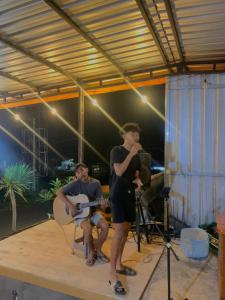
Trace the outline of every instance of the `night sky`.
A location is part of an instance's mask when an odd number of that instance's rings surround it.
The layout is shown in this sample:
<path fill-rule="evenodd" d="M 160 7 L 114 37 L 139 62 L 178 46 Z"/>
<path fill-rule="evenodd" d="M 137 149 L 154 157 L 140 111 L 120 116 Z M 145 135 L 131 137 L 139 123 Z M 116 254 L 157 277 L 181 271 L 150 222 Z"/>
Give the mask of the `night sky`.
<path fill-rule="evenodd" d="M 151 153 L 154 159 L 163 165 L 164 155 L 164 123 L 147 105 L 143 104 L 133 91 L 129 90 L 105 94 L 96 95 L 97 102 L 121 125 L 126 122 L 138 122 L 142 130 L 141 137 L 141 143 L 146 150 Z M 77 137 L 41 104 L 13 109 L 14 112 L 20 114 L 24 121 L 31 125 L 32 123 L 32 118 L 36 118 L 37 127 L 47 128 L 48 134 L 48 142 L 55 148 L 66 158 L 75 158 L 77 161 Z M 111 148 L 115 145 L 121 144 L 122 141 L 118 133 L 118 129 L 87 99 L 85 97 L 85 138 L 105 157 L 109 160 L 109 153 Z M 22 157 L 21 147 L 14 142 L 4 133 L 0 130 L 0 169 L 4 165 L 4 161 L 8 164 L 14 163 L 20 161 Z M 74 127 L 78 130 L 78 102 L 76 99 L 58 102 L 50 104 Z M 146 95 L 153 105 L 164 115 L 165 113 L 165 86 L 157 86 L 140 88 L 139 90 L 142 94 Z M 7 129 L 23 142 L 22 133 L 23 127 L 19 122 L 14 120 L 8 112 L 0 110 L 0 124 Z M 90 165 L 101 162 L 97 155 L 85 146 L 85 162 Z M 52 167 L 60 164 L 60 159 L 49 149 L 49 162 Z"/>

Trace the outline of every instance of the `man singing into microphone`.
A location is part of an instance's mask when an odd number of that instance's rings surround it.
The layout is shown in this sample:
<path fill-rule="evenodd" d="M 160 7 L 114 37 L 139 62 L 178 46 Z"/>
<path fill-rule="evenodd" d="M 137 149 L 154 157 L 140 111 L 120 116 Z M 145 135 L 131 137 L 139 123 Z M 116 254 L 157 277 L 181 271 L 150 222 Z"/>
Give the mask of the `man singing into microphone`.
<path fill-rule="evenodd" d="M 135 221 L 136 216 L 135 207 L 135 188 L 140 189 L 142 184 L 139 178 L 140 164 L 140 159 L 138 153 L 143 147 L 139 144 L 140 132 L 140 127 L 135 123 L 127 123 L 123 125 L 121 135 L 123 139 L 123 144 L 119 146 L 115 146 L 111 151 L 110 156 L 111 178 L 110 185 L 110 197 L 113 221 L 113 225 L 115 232 L 112 243 L 111 250 L 111 259 L 110 278 L 109 282 L 114 291 L 118 295 L 123 295 L 127 293 L 121 282 L 117 277 L 118 273 L 128 276 L 132 276 L 136 275 L 136 271 L 129 267 L 122 264 L 122 255 L 127 238 L 131 223 Z"/>

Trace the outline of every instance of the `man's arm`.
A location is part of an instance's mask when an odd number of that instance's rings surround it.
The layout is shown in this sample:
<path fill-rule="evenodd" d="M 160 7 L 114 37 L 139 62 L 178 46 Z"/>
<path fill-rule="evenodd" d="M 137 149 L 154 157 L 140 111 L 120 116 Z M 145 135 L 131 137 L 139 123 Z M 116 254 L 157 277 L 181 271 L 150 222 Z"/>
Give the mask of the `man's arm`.
<path fill-rule="evenodd" d="M 114 163 L 113 165 L 115 172 L 117 176 L 122 176 L 125 172 L 126 171 L 133 156 L 131 153 L 129 153 L 126 158 L 122 163 Z"/>
<path fill-rule="evenodd" d="M 128 167 L 130 162 L 134 155 L 135 155 L 139 152 L 138 151 L 142 149 L 142 147 L 139 143 L 135 143 L 132 147 L 129 153 L 123 162 L 119 163 L 114 163 L 113 165 L 115 172 L 117 176 L 122 176 L 124 174 Z"/>
<path fill-rule="evenodd" d="M 143 184 L 140 178 L 140 172 L 141 171 L 137 170 L 135 176 L 135 180 L 133 180 L 133 183 L 137 185 L 137 190 L 140 190 L 143 185 Z"/>
<path fill-rule="evenodd" d="M 97 180 L 96 189 L 95 196 L 95 200 L 103 200 L 102 190 L 101 183 L 98 181 Z M 103 204 L 105 203 L 101 203 L 98 205 L 95 206 L 102 209 L 103 209 L 107 206 Z"/>
<path fill-rule="evenodd" d="M 63 188 L 60 188 L 57 193 L 58 194 L 56 194 L 59 199 L 63 202 L 64 202 L 67 207 L 68 207 L 70 211 L 72 216 L 74 216 L 76 214 L 77 210 L 75 206 L 69 201 L 65 195 Z"/>

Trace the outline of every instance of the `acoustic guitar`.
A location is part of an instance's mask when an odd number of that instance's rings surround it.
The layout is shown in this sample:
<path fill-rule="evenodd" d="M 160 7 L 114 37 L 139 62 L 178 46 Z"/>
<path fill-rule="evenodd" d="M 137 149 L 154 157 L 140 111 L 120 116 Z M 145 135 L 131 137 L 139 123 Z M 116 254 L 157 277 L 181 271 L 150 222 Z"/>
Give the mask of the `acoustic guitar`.
<path fill-rule="evenodd" d="M 84 194 L 80 194 L 76 196 L 66 196 L 69 201 L 74 205 L 75 205 L 77 209 L 77 213 L 73 217 L 69 209 L 63 201 L 58 197 L 55 198 L 53 205 L 53 212 L 55 221 L 60 225 L 65 225 L 70 223 L 78 219 L 88 217 L 90 213 L 90 207 L 98 205 L 106 205 L 108 204 L 108 200 L 102 198 L 95 201 L 89 201 L 88 197 Z"/>

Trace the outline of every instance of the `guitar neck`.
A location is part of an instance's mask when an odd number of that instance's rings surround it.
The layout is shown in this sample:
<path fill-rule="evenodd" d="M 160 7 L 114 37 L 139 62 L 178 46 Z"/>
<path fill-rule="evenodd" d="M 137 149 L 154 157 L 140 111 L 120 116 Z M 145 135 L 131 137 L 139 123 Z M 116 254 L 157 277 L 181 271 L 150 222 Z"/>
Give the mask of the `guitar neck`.
<path fill-rule="evenodd" d="M 80 208 L 84 208 L 98 205 L 99 204 L 103 201 L 99 200 L 95 200 L 97 201 L 86 202 L 88 203 L 82 203 L 80 204 Z"/>

